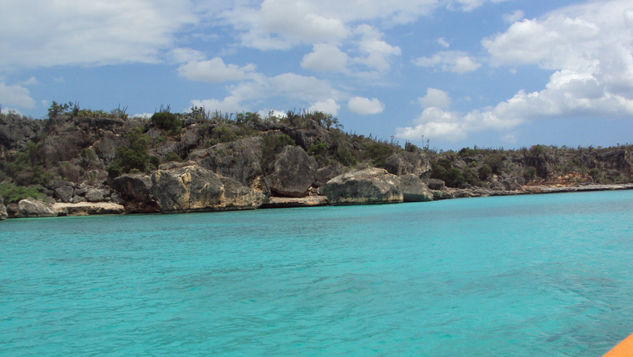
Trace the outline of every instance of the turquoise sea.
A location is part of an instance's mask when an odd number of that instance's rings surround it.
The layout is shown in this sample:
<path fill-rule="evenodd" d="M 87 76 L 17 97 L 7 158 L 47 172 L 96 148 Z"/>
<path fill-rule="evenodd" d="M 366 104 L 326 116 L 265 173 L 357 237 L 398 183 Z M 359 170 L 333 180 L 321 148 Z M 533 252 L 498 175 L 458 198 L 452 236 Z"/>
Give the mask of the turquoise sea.
<path fill-rule="evenodd" d="M 71 355 L 327 355 L 530 356 L 599 356 L 633 331 L 633 191 L 602 192 L 465 199 L 411 204 L 308 208 L 169 215 L 101 216 L 10 220 L 0 223 L 0 355 L 14 356 Z"/>

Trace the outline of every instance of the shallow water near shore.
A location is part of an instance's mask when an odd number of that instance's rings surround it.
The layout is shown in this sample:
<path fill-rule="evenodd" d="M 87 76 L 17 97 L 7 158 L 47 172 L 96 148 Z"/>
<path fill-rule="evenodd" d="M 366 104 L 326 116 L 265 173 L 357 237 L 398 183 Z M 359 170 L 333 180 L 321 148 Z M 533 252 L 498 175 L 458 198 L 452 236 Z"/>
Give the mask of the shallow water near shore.
<path fill-rule="evenodd" d="M 369 206 L 327 207 L 188 214 L 73 217 L 11 220 L 0 223 L 0 355 L 185 355 L 431 355 L 594 356 L 602 354 L 633 330 L 633 191 L 599 192 L 462 199 L 424 203 Z"/>

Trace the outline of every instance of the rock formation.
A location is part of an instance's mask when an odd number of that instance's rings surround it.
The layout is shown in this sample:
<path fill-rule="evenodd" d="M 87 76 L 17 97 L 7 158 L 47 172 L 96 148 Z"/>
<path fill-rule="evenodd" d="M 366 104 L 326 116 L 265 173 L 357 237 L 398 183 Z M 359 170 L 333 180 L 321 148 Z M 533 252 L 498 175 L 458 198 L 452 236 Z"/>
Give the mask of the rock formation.
<path fill-rule="evenodd" d="M 400 186 L 403 193 L 403 198 L 404 202 L 418 202 L 433 201 L 433 194 L 427 185 L 417 176 L 413 174 L 408 174 L 400 177 L 401 186 Z"/>
<path fill-rule="evenodd" d="M 160 208 L 153 196 L 152 191 L 152 182 L 149 176 L 141 174 L 125 174 L 115 178 L 112 182 L 112 186 L 119 194 L 124 201 L 125 210 L 129 213 L 144 213 L 159 212 Z"/>
<path fill-rule="evenodd" d="M 57 216 L 57 212 L 49 205 L 43 202 L 37 200 L 29 199 L 23 199 L 18 202 L 18 218 L 39 217 L 52 217 Z"/>
<path fill-rule="evenodd" d="M 8 215 L 6 207 L 4 204 L 4 201 L 2 196 L 0 196 L 0 221 L 8 218 Z"/>
<path fill-rule="evenodd" d="M 264 202 L 264 195 L 260 192 L 245 186 L 236 180 L 218 175 L 212 171 L 192 163 L 185 166 L 167 169 L 161 169 L 154 172 L 151 177 L 152 185 L 152 194 L 160 208 L 161 212 L 179 212 L 225 210 L 230 209 L 253 209 L 259 207 Z"/>
<path fill-rule="evenodd" d="M 308 190 L 314 181 L 316 170 L 318 166 L 314 158 L 310 157 L 301 147 L 288 145 L 282 151 L 276 158 L 273 165 L 273 173 L 268 177 L 271 190 L 278 195 L 290 197 L 301 197 L 306 196 Z"/>
<path fill-rule="evenodd" d="M 322 190 L 327 197 L 329 203 L 334 205 L 347 204 L 390 203 L 403 202 L 403 196 L 400 179 L 395 175 L 388 173 L 386 170 L 377 168 L 370 168 L 362 170 L 346 173 L 338 176 L 330 180 Z"/>

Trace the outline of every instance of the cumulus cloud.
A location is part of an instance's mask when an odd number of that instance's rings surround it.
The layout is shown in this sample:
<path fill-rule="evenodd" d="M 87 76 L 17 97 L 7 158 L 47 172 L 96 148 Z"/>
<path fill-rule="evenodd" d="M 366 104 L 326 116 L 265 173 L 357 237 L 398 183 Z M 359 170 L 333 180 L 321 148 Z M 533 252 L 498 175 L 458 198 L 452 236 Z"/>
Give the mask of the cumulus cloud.
<path fill-rule="evenodd" d="M 191 100 L 191 106 L 202 107 L 206 110 L 213 111 L 217 111 L 229 113 L 242 112 L 247 110 L 240 102 L 240 98 L 233 96 L 228 96 L 221 100 L 215 99 Z"/>
<path fill-rule="evenodd" d="M 489 51 L 492 65 L 507 66 L 536 65 L 543 69 L 553 71 L 544 89 L 530 92 L 520 90 L 510 98 L 493 106 L 461 114 L 444 108 L 432 107 L 426 108 L 410 127 L 397 128 L 396 133 L 400 138 L 418 139 L 423 135 L 427 137 L 437 137 L 449 140 L 461 140 L 471 133 L 484 130 L 494 130 L 506 133 L 505 137 L 509 140 L 516 136 L 511 130 L 529 120 L 565 117 L 591 117 L 602 118 L 627 117 L 633 115 L 633 26 L 633 4 L 625 0 L 613 0 L 596 2 L 566 7 L 549 13 L 539 19 L 516 21 L 505 32 L 484 40 L 482 45 Z"/>
<path fill-rule="evenodd" d="M 160 61 L 159 52 L 173 47 L 175 34 L 186 25 L 197 22 L 189 1 L 113 0 L 71 1 L 22 0 L 4 0 L 0 6 L 0 29 L 3 39 L 0 43 L 0 68 L 16 68 L 80 64 L 100 65 L 133 62 L 151 63 Z"/>
<path fill-rule="evenodd" d="M 228 112 L 243 111 L 260 104 L 264 100 L 276 98 L 292 99 L 303 104 L 326 101 L 331 98 L 334 100 L 341 95 L 338 90 L 334 89 L 328 81 L 323 80 L 310 76 L 304 76 L 292 73 L 286 73 L 274 76 L 267 76 L 257 73 L 253 73 L 248 79 L 231 86 L 227 87 L 229 95 L 222 99 L 201 99 L 192 100 L 190 104 L 204 107 L 208 110 L 219 110 Z"/>
<path fill-rule="evenodd" d="M 0 82 L 0 104 L 4 107 L 33 108 L 35 105 L 35 100 L 31 97 L 28 89 L 23 87 L 19 85 L 7 85 L 4 83 Z"/>
<path fill-rule="evenodd" d="M 358 44 L 358 49 L 366 56 L 358 58 L 354 58 L 356 62 L 361 63 L 373 69 L 380 71 L 387 71 L 390 67 L 390 61 L 392 57 L 401 55 L 401 50 L 399 47 L 390 45 L 382 39 L 384 35 L 369 25 L 360 25 L 356 30 L 361 38 Z"/>
<path fill-rule="evenodd" d="M 523 19 L 525 15 L 523 11 L 521 10 L 516 10 L 512 12 L 504 14 L 503 16 L 503 20 L 508 23 L 512 23 L 517 21 Z"/>
<path fill-rule="evenodd" d="M 576 114 L 580 111 L 587 113 L 601 113 L 610 115 L 630 115 L 633 102 L 633 18 L 633 4 L 625 0 L 595 2 L 563 8 L 548 14 L 541 19 L 525 20 L 512 24 L 506 32 L 484 40 L 483 45 L 490 52 L 492 64 L 513 66 L 524 65 L 535 65 L 554 72 L 545 88 L 526 97 L 523 93 L 516 93 L 515 98 L 521 99 L 521 109 L 524 115 L 532 114 L 537 115 L 561 115 Z M 535 105 L 546 105 L 548 108 L 539 108 Z"/>
<path fill-rule="evenodd" d="M 384 109 L 384 105 L 376 98 L 368 98 L 356 96 L 349 99 L 348 104 L 348 108 L 352 111 L 358 114 L 377 114 L 381 113 Z"/>
<path fill-rule="evenodd" d="M 218 57 L 216 57 L 210 60 L 198 61 L 192 61 L 182 65 L 178 69 L 179 75 L 187 79 L 205 82 L 216 83 L 227 81 L 244 79 L 250 74 L 254 73 L 256 67 L 252 64 L 248 64 L 242 67 L 232 64 L 226 65 L 222 59 Z"/>
<path fill-rule="evenodd" d="M 301 64 L 302 67 L 308 69 L 325 72 L 340 72 L 344 71 L 347 65 L 348 58 L 347 54 L 340 50 L 336 45 L 326 44 L 314 44 L 312 52 L 303 57 Z"/>
<path fill-rule="evenodd" d="M 450 43 L 443 38 L 438 38 L 436 41 L 438 44 L 444 48 L 448 48 L 450 47 Z"/>
<path fill-rule="evenodd" d="M 315 112 L 317 111 L 333 115 L 337 115 L 340 107 L 334 99 L 330 98 L 325 100 L 316 102 L 307 109 L 311 112 Z"/>
<path fill-rule="evenodd" d="M 439 67 L 442 71 L 446 71 L 458 73 L 464 73 L 477 70 L 481 65 L 464 52 L 460 51 L 441 51 L 430 57 L 419 57 L 412 62 L 417 66 L 424 67 Z"/>
<path fill-rule="evenodd" d="M 451 101 L 449 95 L 445 92 L 441 90 L 433 88 L 427 88 L 426 95 L 418 98 L 419 103 L 421 104 L 423 108 L 435 107 L 440 108 L 448 108 Z"/>

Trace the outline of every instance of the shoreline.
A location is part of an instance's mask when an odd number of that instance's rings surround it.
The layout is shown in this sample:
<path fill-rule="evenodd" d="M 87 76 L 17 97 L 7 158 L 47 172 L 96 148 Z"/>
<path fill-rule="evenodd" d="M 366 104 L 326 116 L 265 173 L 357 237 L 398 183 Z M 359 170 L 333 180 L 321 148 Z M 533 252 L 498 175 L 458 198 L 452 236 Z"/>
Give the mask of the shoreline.
<path fill-rule="evenodd" d="M 572 186 L 548 186 L 544 185 L 532 186 L 522 186 L 521 190 L 493 190 L 482 188 L 448 188 L 432 191 L 435 195 L 433 200 L 416 202 L 428 202 L 461 198 L 469 198 L 503 196 L 528 195 L 564 193 L 629 190 L 633 189 L 633 183 L 625 184 L 595 184 Z M 80 203 L 53 203 L 50 207 L 55 213 L 41 216 L 15 217 L 6 217 L 9 219 L 51 217 L 78 216 L 114 215 L 153 214 L 177 214 L 190 213 L 194 211 L 156 212 L 133 213 L 125 211 L 124 205 L 110 202 L 84 202 Z M 283 197 L 271 196 L 268 202 L 252 210 L 269 209 L 336 206 L 340 205 L 329 204 L 326 196 L 319 195 L 303 197 Z M 401 203 L 411 203 L 415 201 L 404 201 L 400 202 L 388 202 L 382 203 L 378 202 L 356 203 L 348 205 L 375 205 Z M 202 210 L 197 212 L 216 212 L 219 210 Z"/>

